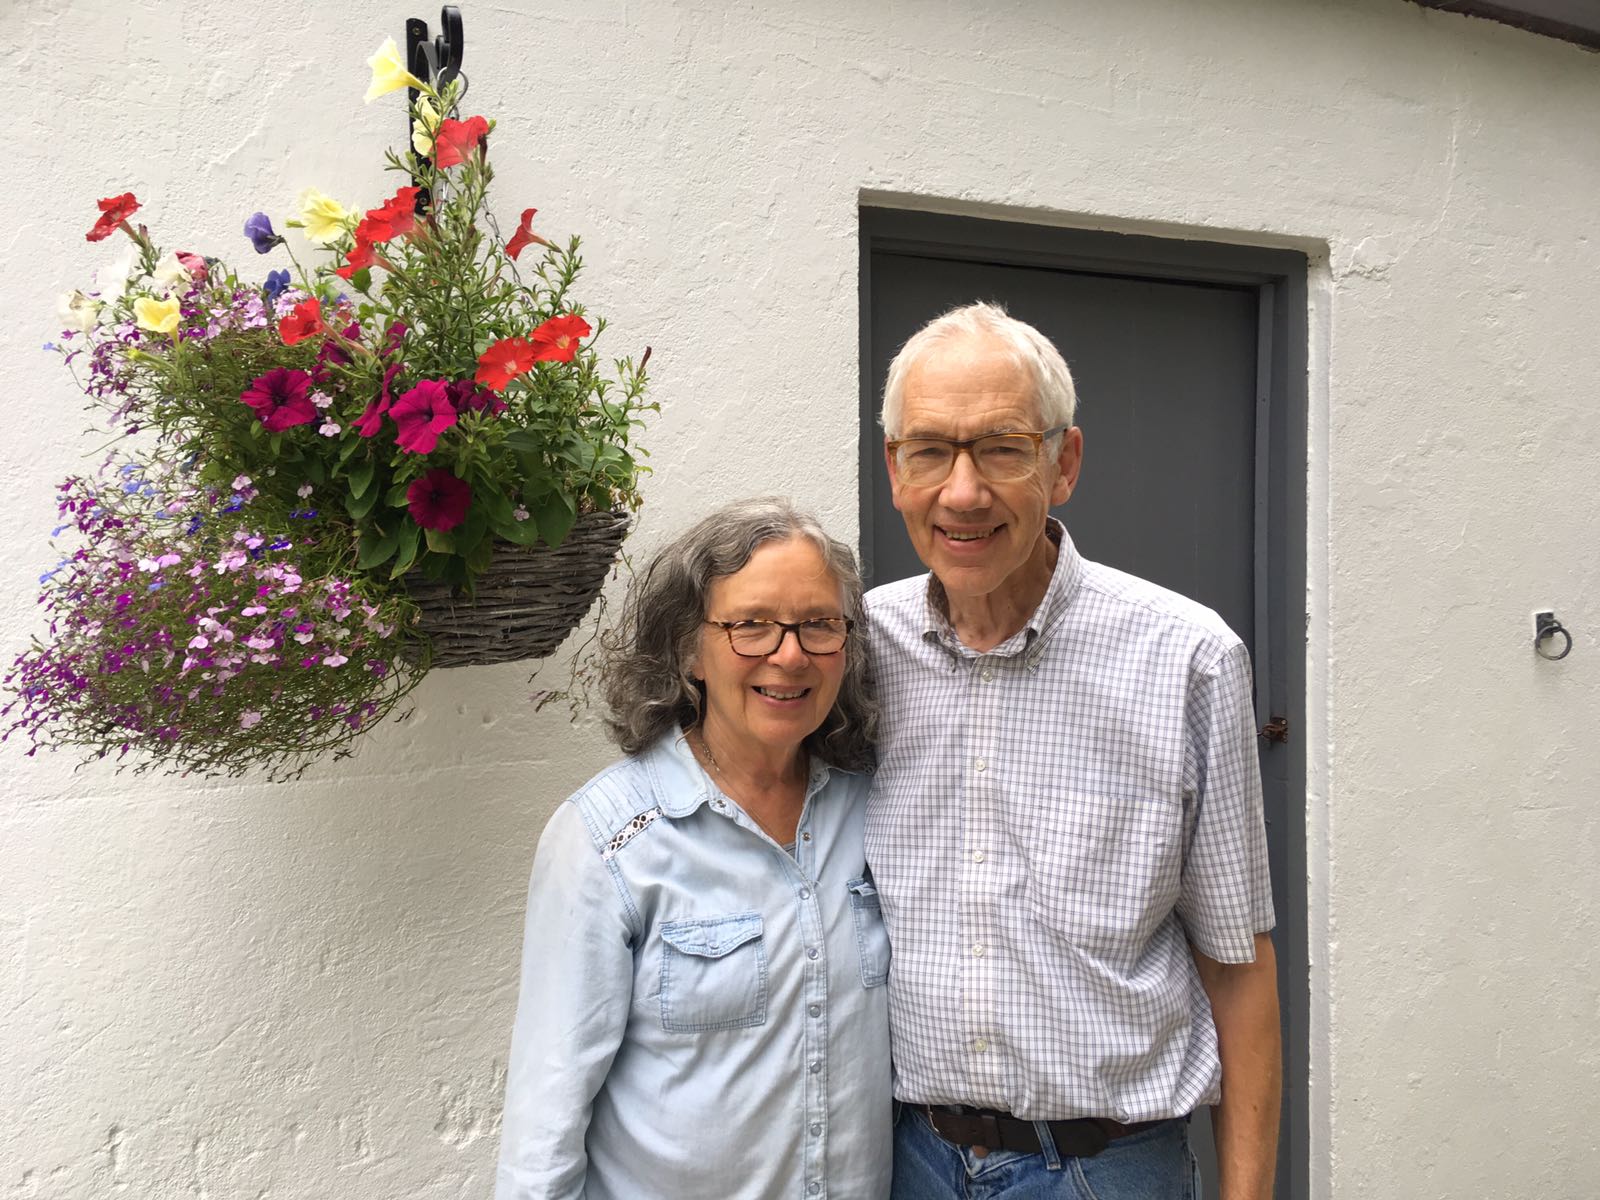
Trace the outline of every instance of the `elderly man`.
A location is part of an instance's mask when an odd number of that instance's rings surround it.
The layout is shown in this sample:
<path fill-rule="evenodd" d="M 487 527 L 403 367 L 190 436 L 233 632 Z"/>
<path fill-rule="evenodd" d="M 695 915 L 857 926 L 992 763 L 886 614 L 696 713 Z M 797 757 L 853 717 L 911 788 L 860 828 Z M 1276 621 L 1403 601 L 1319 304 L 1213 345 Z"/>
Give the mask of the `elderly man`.
<path fill-rule="evenodd" d="M 1084 455 L 1072 381 L 1064 359 L 1042 334 L 991 305 L 974 304 L 941 316 L 909 339 L 890 368 L 882 413 L 894 503 L 929 574 L 878 588 L 868 597 L 874 663 L 885 711 L 869 817 L 866 847 L 893 944 L 889 999 L 897 1087 L 894 1200 L 958 1197 L 1177 1200 L 1194 1194 L 1186 1118 L 1212 1104 L 1223 1200 L 1257 1200 L 1271 1196 L 1281 1069 L 1271 901 L 1246 649 L 1213 612 L 1168 590 L 1082 558 L 1048 509 L 1071 496 Z"/>

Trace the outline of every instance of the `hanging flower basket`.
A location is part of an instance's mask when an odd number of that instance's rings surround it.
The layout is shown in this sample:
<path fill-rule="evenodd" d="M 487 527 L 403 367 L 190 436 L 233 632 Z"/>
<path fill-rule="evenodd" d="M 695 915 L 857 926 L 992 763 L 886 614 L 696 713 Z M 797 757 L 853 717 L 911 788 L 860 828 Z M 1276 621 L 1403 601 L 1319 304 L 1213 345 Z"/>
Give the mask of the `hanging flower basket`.
<path fill-rule="evenodd" d="M 488 569 L 478 575 L 470 597 L 442 582 L 407 579 L 407 589 L 421 613 L 419 628 L 431 645 L 430 668 L 486 665 L 544 657 L 554 652 L 591 609 L 616 559 L 632 518 L 624 510 L 580 516 L 565 540 L 556 548 L 498 543 Z"/>
<path fill-rule="evenodd" d="M 433 83 L 408 74 L 391 39 L 373 57 L 368 100 L 411 90 L 408 145 L 385 156 L 400 185 L 379 206 L 363 210 L 307 188 L 285 225 L 304 232 L 306 246 L 280 235 L 267 212 L 249 213 L 242 230 L 254 255 L 286 255 L 277 269 L 238 270 L 219 257 L 158 247 L 131 192 L 102 199 L 87 241 L 125 238 L 126 256 L 102 273 L 96 288 L 63 297 L 59 349 L 113 434 L 133 438 L 114 447 L 99 476 L 64 486 L 61 562 L 40 579 L 50 629 L 2 680 L 16 696 L 0 709 L 0 739 L 16 732 L 37 747 L 69 747 L 202 774 L 294 773 L 373 728 L 429 669 L 540 658 L 554 651 L 591 608 L 620 550 L 645 471 L 634 435 L 657 406 L 644 398 L 648 356 L 600 358 L 605 321 L 578 302 L 579 239 L 551 240 L 536 232 L 532 207 L 504 234 L 489 205 L 491 118 L 462 110 L 464 80 Z"/>

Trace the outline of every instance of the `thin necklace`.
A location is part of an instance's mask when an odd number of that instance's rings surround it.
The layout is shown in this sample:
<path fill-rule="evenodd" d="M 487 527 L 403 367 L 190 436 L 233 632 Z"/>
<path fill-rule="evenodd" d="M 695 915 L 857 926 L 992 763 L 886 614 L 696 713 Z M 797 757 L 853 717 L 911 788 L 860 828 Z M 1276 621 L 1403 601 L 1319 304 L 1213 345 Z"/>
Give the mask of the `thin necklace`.
<path fill-rule="evenodd" d="M 692 740 L 698 743 L 698 748 L 702 751 L 713 770 L 718 776 L 726 778 L 725 774 L 703 733 L 703 729 L 697 725 L 690 730 L 690 736 Z"/>
<path fill-rule="evenodd" d="M 727 777 L 705 737 L 702 726 L 697 725 L 690 730 L 688 735 L 691 741 L 691 746 L 698 742 L 698 747 L 704 754 L 714 772 L 724 783 L 724 792 L 737 802 L 737 798 L 733 797 L 727 786 Z M 741 809 L 750 817 L 767 836 L 780 845 L 784 845 L 783 840 L 761 820 L 741 804 Z"/>

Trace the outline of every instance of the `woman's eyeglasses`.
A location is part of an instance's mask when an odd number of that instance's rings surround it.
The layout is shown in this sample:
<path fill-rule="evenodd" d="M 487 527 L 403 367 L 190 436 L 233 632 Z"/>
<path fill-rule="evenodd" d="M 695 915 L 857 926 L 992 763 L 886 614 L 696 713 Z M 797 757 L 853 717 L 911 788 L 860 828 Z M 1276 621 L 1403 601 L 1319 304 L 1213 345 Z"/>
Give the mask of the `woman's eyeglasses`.
<path fill-rule="evenodd" d="M 726 634 L 733 652 L 743 657 L 766 657 L 778 652 L 786 635 L 793 631 L 803 652 L 812 655 L 827 655 L 839 652 L 844 646 L 853 623 L 848 617 L 813 619 L 795 623 L 756 620 L 726 621 L 706 620 L 706 624 L 721 628 Z"/>

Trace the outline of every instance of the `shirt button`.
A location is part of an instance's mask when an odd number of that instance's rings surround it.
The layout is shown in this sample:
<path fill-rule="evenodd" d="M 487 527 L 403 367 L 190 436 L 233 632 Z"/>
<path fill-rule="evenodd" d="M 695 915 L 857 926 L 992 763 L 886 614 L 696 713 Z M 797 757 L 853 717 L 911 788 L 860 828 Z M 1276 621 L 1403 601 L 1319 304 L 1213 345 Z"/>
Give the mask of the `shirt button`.
<path fill-rule="evenodd" d="M 985 946 L 981 943 L 975 943 L 972 948 L 972 953 L 976 956 L 982 956 L 985 952 Z"/>
<path fill-rule="evenodd" d="M 817 1004 L 812 1004 L 808 1006 L 808 1014 L 814 1018 L 821 1016 L 821 1006 Z"/>
<path fill-rule="evenodd" d="M 822 1125 L 819 1123 L 813 1123 L 810 1127 L 810 1131 L 813 1136 L 820 1136 L 822 1132 Z"/>
<path fill-rule="evenodd" d="M 814 1060 L 808 1064 L 808 1069 L 810 1073 L 819 1073 L 822 1064 L 818 1060 Z"/>
<path fill-rule="evenodd" d="M 815 960 L 819 955 L 819 950 L 814 947 L 807 949 L 807 959 Z"/>
<path fill-rule="evenodd" d="M 803 832 L 801 835 L 801 840 L 808 843 L 812 840 L 812 836 L 810 832 Z"/>
<path fill-rule="evenodd" d="M 991 682 L 993 679 L 993 673 L 992 669 L 984 668 L 981 673 L 981 678 L 983 682 Z"/>
<path fill-rule="evenodd" d="M 815 1195 L 819 1194 L 821 1189 L 820 1183 L 814 1181 L 809 1183 L 807 1188 L 808 1194 Z"/>
<path fill-rule="evenodd" d="M 985 852 L 981 850 L 975 850 L 972 855 L 972 860 L 977 863 L 983 863 L 986 858 Z"/>
<path fill-rule="evenodd" d="M 989 1047 L 988 1039 L 982 1038 L 978 1038 L 973 1044 L 973 1050 L 978 1053 L 985 1053 Z"/>
<path fill-rule="evenodd" d="M 802 888 L 799 894 L 800 899 L 805 900 L 809 900 L 811 896 L 810 890 Z"/>
<path fill-rule="evenodd" d="M 987 765 L 985 759 L 980 757 L 976 759 L 974 766 L 975 766 L 976 771 L 981 772 L 985 771 Z"/>

